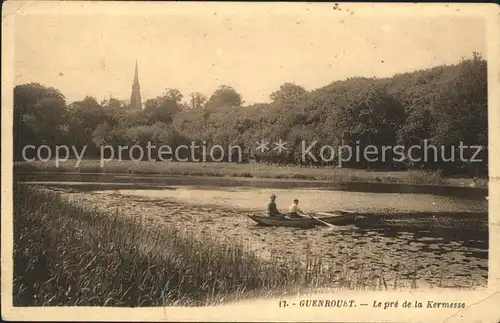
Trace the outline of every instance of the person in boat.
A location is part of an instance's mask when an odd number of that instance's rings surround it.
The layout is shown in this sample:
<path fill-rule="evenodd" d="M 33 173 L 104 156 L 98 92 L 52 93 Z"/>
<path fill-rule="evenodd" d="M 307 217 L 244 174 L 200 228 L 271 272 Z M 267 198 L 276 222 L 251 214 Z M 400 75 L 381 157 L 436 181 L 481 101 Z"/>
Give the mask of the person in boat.
<path fill-rule="evenodd" d="M 278 211 L 275 201 L 276 199 L 276 195 L 274 194 L 272 194 L 270 198 L 271 199 L 269 203 L 268 204 L 267 210 L 268 216 L 273 217 L 282 217 L 285 216 Z"/>
<path fill-rule="evenodd" d="M 304 213 L 298 206 L 299 201 L 298 199 L 294 199 L 293 203 L 290 205 L 289 210 L 289 216 L 291 217 L 298 218 L 307 217 Z"/>

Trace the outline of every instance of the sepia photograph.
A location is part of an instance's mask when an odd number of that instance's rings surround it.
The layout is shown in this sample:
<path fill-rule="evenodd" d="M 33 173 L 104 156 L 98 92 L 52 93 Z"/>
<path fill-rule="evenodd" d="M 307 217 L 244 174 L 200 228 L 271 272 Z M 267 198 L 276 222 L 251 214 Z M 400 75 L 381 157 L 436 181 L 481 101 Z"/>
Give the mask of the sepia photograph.
<path fill-rule="evenodd" d="M 487 314 L 473 306 L 483 300 L 498 300 L 498 222 L 494 183 L 498 178 L 498 110 L 499 6 L 489 5 L 359 4 L 339 3 L 103 2 L 7 1 L 2 10 L 2 295 L 2 317 L 68 319 L 80 310 L 78 320 L 104 319 L 100 311 L 113 310 L 114 320 L 344 321 L 357 318 L 362 321 L 408 321 L 415 316 L 431 321 L 452 318 L 469 323 L 466 310 Z M 484 322 L 500 318 L 500 311 L 489 305 L 492 314 Z M 151 309 L 155 314 L 132 314 L 131 310 Z"/>

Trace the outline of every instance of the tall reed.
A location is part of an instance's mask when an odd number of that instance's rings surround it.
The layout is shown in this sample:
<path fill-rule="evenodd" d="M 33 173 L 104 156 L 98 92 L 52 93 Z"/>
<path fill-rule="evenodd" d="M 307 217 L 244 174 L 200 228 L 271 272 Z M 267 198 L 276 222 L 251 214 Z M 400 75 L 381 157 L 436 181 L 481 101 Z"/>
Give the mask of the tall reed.
<path fill-rule="evenodd" d="M 128 218 L 116 212 L 111 215 L 65 199 L 58 193 L 40 190 L 19 184 L 14 187 L 15 198 L 14 225 L 14 286 L 13 297 L 15 306 L 163 306 L 174 305 L 181 306 L 208 305 L 250 296 L 279 295 L 292 291 L 297 292 L 318 288 L 330 288 L 337 287 L 359 289 L 360 273 L 339 273 L 326 269 L 321 258 L 308 255 L 305 263 L 293 256 L 273 255 L 271 261 L 267 261 L 250 251 L 246 245 L 232 241 L 216 241 L 212 237 L 187 235 L 175 227 L 146 222 L 144 218 Z"/>

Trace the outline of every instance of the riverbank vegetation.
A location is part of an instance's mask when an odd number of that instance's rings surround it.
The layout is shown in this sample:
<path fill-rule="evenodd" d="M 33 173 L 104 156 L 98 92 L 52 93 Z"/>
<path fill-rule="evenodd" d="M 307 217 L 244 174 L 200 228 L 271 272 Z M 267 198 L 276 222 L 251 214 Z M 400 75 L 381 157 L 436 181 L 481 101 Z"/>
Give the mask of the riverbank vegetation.
<path fill-rule="evenodd" d="M 380 271 L 357 269 L 336 270 L 325 268 L 320 257 L 307 256 L 305 260 L 275 254 L 268 260 L 258 257 L 246 246 L 233 241 L 216 241 L 208 236 L 194 236 L 185 234 L 181 229 L 156 222 L 152 223 L 143 215 L 132 218 L 118 213 L 103 213 L 72 200 L 67 200 L 56 192 L 32 188 L 25 185 L 15 185 L 14 244 L 14 276 L 13 297 L 15 306 L 186 306 L 215 304 L 255 296 L 268 296 L 288 294 L 320 288 L 359 290 L 394 289 L 399 286 L 402 276 L 387 277 Z M 416 279 L 411 280 L 411 286 L 418 287 Z M 28 199 L 31 203 L 19 203 Z"/>
<path fill-rule="evenodd" d="M 423 149 L 395 163 L 389 155 L 385 160 L 369 161 L 365 158 L 352 158 L 342 164 L 348 168 L 384 170 L 407 169 L 439 170 L 444 175 L 487 176 L 487 150 L 488 144 L 487 71 L 486 62 L 478 52 L 454 65 L 434 67 L 381 79 L 358 77 L 333 82 L 323 87 L 309 90 L 292 83 L 285 83 L 271 95 L 268 103 L 245 105 L 241 94 L 231 86 L 222 85 L 209 98 L 200 93 L 190 93 L 183 102 L 183 95 L 175 89 L 167 89 L 163 94 L 145 101 L 143 110 L 133 111 L 127 108 L 127 104 L 112 98 L 101 101 L 88 97 L 68 104 L 63 94 L 55 88 L 35 83 L 19 85 L 14 88 L 14 152 L 17 160 L 22 160 L 22 148 L 27 145 L 74 146 L 81 151 L 81 147 L 87 146 L 86 157 L 98 157 L 100 145 L 123 146 L 139 145 L 146 148 L 148 142 L 155 146 L 168 145 L 174 148 L 192 141 L 205 142 L 208 147 L 215 145 L 239 145 L 244 152 L 243 161 L 284 165 L 338 166 L 338 159 L 334 158 L 330 161 L 302 158 L 301 143 L 319 142 L 310 152 L 317 157 L 323 144 L 335 147 L 346 145 L 363 149 L 369 145 L 378 147 L 400 145 L 405 147 L 431 145 L 446 147 L 446 156 L 429 154 L 426 161 L 414 161 L 425 156 Z M 481 146 L 485 148 L 476 158 L 483 162 L 468 162 L 460 159 L 457 149 L 460 144 Z M 256 143 L 263 139 L 274 142 L 280 139 L 287 142 L 287 149 L 280 152 L 273 150 L 263 152 L 256 150 Z M 456 156 L 452 162 L 446 160 L 453 150 Z M 471 158 L 474 151 L 467 150 L 464 157 Z"/>
<path fill-rule="evenodd" d="M 467 178 L 463 176 L 454 177 L 444 176 L 442 171 L 438 170 L 379 171 L 375 170 L 353 169 L 348 169 L 332 167 L 290 166 L 268 165 L 260 163 L 253 163 L 239 164 L 235 163 L 159 162 L 108 161 L 101 167 L 100 160 L 82 160 L 76 169 L 76 160 L 62 161 L 56 168 L 55 161 L 43 162 L 38 161 L 30 162 L 17 162 L 14 166 L 15 172 L 22 173 L 48 172 L 55 173 L 106 174 L 125 174 L 132 177 L 149 176 L 201 176 L 228 177 L 236 177 L 252 179 L 325 181 L 336 182 L 386 183 L 416 185 L 422 184 L 433 185 L 441 185 L 457 187 L 469 187 L 488 188 L 488 180 L 481 178 Z"/>

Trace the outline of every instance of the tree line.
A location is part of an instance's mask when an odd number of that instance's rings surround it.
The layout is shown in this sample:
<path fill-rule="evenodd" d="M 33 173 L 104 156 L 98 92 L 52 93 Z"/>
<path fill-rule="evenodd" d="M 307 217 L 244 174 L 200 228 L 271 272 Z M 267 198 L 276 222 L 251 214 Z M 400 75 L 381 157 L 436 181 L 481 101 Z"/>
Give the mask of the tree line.
<path fill-rule="evenodd" d="M 18 85 L 14 89 L 14 155 L 17 160 L 22 159 L 22 148 L 28 145 L 60 145 L 87 146 L 86 156 L 99 157 L 101 145 L 164 145 L 173 147 L 193 141 L 204 142 L 208 145 L 238 145 L 243 148 L 245 159 L 263 163 L 337 165 L 337 159 L 327 162 L 302 159 L 300 143 L 318 141 L 315 150 L 326 144 L 335 146 L 346 145 L 356 146 L 421 145 L 425 142 L 441 147 L 458 147 L 459 143 L 486 147 L 477 158 L 482 158 L 483 162 L 444 161 L 441 155 L 428 157 L 426 162 L 416 162 L 410 158 L 395 163 L 391 158 L 374 162 L 365 159 L 349 161 L 342 166 L 378 169 L 405 169 L 410 168 L 441 169 L 450 173 L 466 172 L 478 175 L 487 172 L 488 121 L 487 92 L 487 65 L 481 54 L 473 52 L 472 57 L 464 58 L 457 64 L 436 67 L 395 75 L 389 78 L 354 77 L 341 81 L 335 81 L 323 87 L 309 91 L 293 83 L 286 83 L 270 95 L 270 102 L 245 105 L 241 94 L 230 85 L 221 85 L 209 98 L 198 92 L 189 94 L 186 98 L 177 89 L 167 89 L 160 96 L 144 100 L 144 109 L 137 111 L 129 109 L 125 103 L 112 98 L 99 102 L 93 97 L 88 96 L 79 101 L 68 104 L 63 94 L 55 88 L 34 83 Z M 280 152 L 273 150 L 257 152 L 255 143 L 263 139 L 270 141 L 286 140 L 288 149 Z"/>

